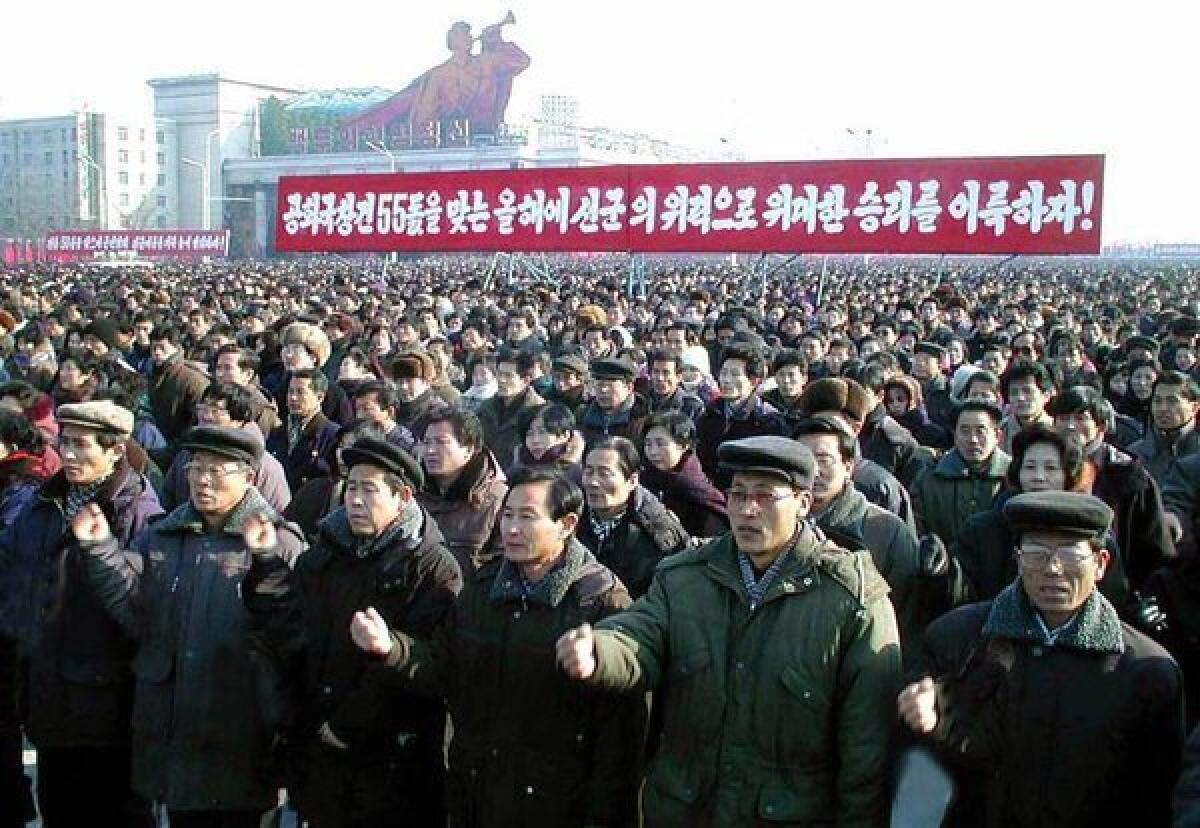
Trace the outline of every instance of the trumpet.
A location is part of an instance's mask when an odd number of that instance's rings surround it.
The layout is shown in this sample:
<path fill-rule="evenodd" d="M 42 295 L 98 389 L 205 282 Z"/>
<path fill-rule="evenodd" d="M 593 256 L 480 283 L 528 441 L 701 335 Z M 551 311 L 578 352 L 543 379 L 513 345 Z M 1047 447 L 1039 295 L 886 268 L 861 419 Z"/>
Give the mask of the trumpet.
<path fill-rule="evenodd" d="M 511 25 L 515 23 L 516 19 L 513 12 L 509 10 L 503 20 L 498 23 L 487 26 L 482 29 L 481 33 L 473 38 L 474 41 L 480 41 L 488 33 L 499 29 L 506 25 Z"/>

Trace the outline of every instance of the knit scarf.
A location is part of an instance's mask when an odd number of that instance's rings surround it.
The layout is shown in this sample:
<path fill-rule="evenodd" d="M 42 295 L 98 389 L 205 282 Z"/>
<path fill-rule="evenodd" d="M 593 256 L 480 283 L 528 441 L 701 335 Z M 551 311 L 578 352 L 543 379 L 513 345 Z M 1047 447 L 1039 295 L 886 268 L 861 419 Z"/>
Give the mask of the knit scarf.
<path fill-rule="evenodd" d="M 67 521 L 71 521 L 85 505 L 93 501 L 101 489 L 113 475 L 115 469 L 104 477 L 91 483 L 80 485 L 69 484 L 67 493 L 64 499 L 64 513 Z"/>
<path fill-rule="evenodd" d="M 593 535 L 597 539 L 598 544 L 603 545 L 621 523 L 627 511 L 627 506 L 615 515 L 609 518 L 602 518 L 597 516 L 589 510 L 588 515 L 589 522 Z"/>
<path fill-rule="evenodd" d="M 410 541 L 418 538 L 422 525 L 423 513 L 415 498 L 410 500 L 396 519 L 378 535 L 371 537 L 357 538 L 354 553 L 357 558 L 370 558 L 398 541 Z"/>

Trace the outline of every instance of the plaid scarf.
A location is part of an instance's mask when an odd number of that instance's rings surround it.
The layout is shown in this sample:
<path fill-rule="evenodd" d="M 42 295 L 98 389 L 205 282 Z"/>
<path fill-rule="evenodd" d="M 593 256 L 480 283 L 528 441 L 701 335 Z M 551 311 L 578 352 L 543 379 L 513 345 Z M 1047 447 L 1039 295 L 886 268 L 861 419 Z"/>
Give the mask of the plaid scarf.
<path fill-rule="evenodd" d="M 112 476 L 111 472 L 107 476 L 90 484 L 78 485 L 69 485 L 64 501 L 64 513 L 68 522 L 87 504 L 93 501 L 100 490 Z"/>
<path fill-rule="evenodd" d="M 738 552 L 738 561 L 742 578 L 750 604 L 750 611 L 754 612 L 762 602 L 768 590 L 783 568 L 790 555 L 790 547 L 782 552 L 760 578 L 756 579 L 752 565 L 748 556 L 742 552 Z"/>
<path fill-rule="evenodd" d="M 620 524 L 624 517 L 627 509 L 623 509 L 614 516 L 609 518 L 601 518 L 596 516 L 593 512 L 589 511 L 588 516 L 589 523 L 593 534 L 599 545 L 603 545 Z"/>

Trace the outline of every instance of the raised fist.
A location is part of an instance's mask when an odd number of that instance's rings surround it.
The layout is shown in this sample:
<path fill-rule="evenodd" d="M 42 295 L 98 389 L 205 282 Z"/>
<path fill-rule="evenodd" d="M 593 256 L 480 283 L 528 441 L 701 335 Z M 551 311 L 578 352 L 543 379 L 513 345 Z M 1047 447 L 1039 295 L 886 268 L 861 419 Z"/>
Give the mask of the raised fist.
<path fill-rule="evenodd" d="M 597 666 L 595 655 L 595 637 L 590 625 L 584 624 L 565 633 L 559 638 L 556 647 L 556 653 L 558 664 L 570 677 L 581 680 L 586 680 L 594 674 Z"/>
<path fill-rule="evenodd" d="M 369 607 L 364 611 L 356 612 L 353 617 L 350 630 L 352 639 L 360 649 L 372 655 L 386 657 L 391 651 L 393 644 L 390 630 L 386 622 L 373 607 Z"/>
<path fill-rule="evenodd" d="M 260 512 L 249 517 L 243 525 L 242 533 L 245 544 L 252 552 L 265 552 L 275 548 L 279 538 L 274 524 L 268 515 Z"/>
<path fill-rule="evenodd" d="M 97 544 L 105 541 L 112 537 L 110 526 L 102 510 L 96 503 L 92 502 L 84 505 L 70 521 L 70 528 L 75 537 L 80 543 L 89 544 Z"/>

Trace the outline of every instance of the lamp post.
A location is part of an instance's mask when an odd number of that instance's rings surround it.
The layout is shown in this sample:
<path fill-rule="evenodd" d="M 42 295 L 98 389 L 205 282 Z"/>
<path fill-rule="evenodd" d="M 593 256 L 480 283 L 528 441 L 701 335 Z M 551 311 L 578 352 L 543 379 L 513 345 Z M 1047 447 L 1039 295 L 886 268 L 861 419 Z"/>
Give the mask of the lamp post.
<path fill-rule="evenodd" d="M 370 149 L 387 157 L 390 167 L 390 172 L 394 174 L 397 170 L 396 158 L 394 154 L 381 144 L 364 138 L 364 142 Z M 395 263 L 398 259 L 398 254 L 393 251 L 389 256 L 390 262 Z M 386 274 L 386 262 L 384 273 Z"/>
<path fill-rule="evenodd" d="M 210 228 L 210 191 L 209 168 L 207 163 L 202 163 L 186 157 L 181 157 L 181 160 L 184 164 L 195 167 L 201 171 L 202 179 L 202 202 L 203 230 L 208 231 Z"/>
<path fill-rule="evenodd" d="M 109 202 L 109 194 L 107 188 L 105 171 L 95 160 L 85 153 L 78 153 L 79 159 L 87 166 L 95 170 L 98 176 L 101 192 L 104 211 L 102 229 L 108 229 L 109 225 L 109 218 L 111 211 L 111 206 Z"/>

